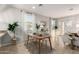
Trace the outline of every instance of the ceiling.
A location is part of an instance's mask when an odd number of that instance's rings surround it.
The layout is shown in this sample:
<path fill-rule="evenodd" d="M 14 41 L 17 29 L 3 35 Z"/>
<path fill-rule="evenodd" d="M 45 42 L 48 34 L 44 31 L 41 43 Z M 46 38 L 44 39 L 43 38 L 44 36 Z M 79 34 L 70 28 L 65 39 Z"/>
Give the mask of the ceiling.
<path fill-rule="evenodd" d="M 41 6 L 40 6 L 37 4 L 15 4 L 11 6 L 21 9 L 22 10 L 23 10 L 31 12 L 37 13 L 41 15 L 49 17 L 58 18 L 72 15 L 77 14 L 79 14 L 79 4 L 44 4 Z M 34 9 L 31 7 L 35 6 L 35 8 Z"/>

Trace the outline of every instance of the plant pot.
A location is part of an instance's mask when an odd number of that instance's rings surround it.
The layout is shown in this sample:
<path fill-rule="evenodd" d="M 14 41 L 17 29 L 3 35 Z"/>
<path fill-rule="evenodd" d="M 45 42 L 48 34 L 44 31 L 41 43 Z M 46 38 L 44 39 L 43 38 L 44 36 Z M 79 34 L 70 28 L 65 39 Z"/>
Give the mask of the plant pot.
<path fill-rule="evenodd" d="M 39 34 L 39 36 L 42 36 L 42 34 Z"/>

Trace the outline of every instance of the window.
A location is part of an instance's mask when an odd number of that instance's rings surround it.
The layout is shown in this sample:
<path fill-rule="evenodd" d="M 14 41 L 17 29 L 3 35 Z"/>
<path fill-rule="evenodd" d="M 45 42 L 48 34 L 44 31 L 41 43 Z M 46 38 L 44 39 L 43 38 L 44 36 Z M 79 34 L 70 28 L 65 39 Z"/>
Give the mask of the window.
<path fill-rule="evenodd" d="M 29 32 L 33 32 L 34 28 L 35 21 L 34 20 L 34 15 L 32 14 L 24 13 L 23 16 L 23 26 L 25 31 Z"/>

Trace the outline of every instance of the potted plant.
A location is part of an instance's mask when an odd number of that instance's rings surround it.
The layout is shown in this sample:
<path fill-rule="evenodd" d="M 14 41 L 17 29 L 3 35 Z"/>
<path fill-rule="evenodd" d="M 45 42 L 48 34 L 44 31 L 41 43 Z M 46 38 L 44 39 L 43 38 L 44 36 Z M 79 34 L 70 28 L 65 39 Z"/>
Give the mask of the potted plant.
<path fill-rule="evenodd" d="M 16 22 L 12 23 L 14 24 L 9 24 L 8 26 L 8 30 L 14 33 L 14 38 L 12 39 L 15 39 L 15 30 L 18 25 L 18 23 Z"/>

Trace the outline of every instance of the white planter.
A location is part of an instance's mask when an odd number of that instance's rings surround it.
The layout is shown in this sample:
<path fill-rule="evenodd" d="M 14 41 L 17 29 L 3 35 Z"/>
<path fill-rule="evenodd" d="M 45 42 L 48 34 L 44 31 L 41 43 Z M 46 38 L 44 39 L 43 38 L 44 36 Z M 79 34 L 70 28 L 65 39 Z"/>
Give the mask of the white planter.
<path fill-rule="evenodd" d="M 15 34 L 13 32 L 9 31 L 8 30 L 8 34 L 11 36 L 12 40 L 16 40 L 14 37 Z"/>

